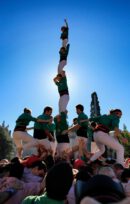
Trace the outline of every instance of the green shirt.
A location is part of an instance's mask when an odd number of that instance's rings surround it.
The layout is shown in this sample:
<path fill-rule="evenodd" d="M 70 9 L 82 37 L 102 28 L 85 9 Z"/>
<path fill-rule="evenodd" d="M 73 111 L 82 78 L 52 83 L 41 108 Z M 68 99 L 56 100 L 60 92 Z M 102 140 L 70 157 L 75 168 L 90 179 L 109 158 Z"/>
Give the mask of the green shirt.
<path fill-rule="evenodd" d="M 54 132 L 56 127 L 55 128 L 55 124 L 53 123 L 49 124 L 48 123 L 48 128 L 49 132 Z"/>
<path fill-rule="evenodd" d="M 80 121 L 84 120 L 88 119 L 88 117 L 85 113 L 84 115 L 84 112 L 81 112 L 78 116 L 77 120 L 79 125 L 82 127 L 87 128 L 88 128 L 88 122 L 86 121 L 87 122 L 82 122 Z"/>
<path fill-rule="evenodd" d="M 64 201 L 52 200 L 54 199 L 49 198 L 45 192 L 43 195 L 39 196 L 29 196 L 24 199 L 22 203 L 23 204 L 64 204 Z"/>
<path fill-rule="evenodd" d="M 60 51 L 59 50 L 60 58 L 60 62 L 64 60 L 67 60 L 67 57 L 69 52 L 70 44 L 67 44 L 67 45 L 64 52 Z"/>
<path fill-rule="evenodd" d="M 35 122 L 34 127 L 36 129 L 38 129 L 43 130 L 48 129 L 48 123 L 44 122 L 46 123 L 41 123 Z M 51 117 L 45 114 L 41 114 L 43 115 L 39 115 L 38 118 L 38 119 L 49 120 Z"/>
<path fill-rule="evenodd" d="M 37 119 L 34 117 L 33 117 L 28 113 L 24 113 L 20 115 L 16 121 L 16 126 L 25 126 L 29 125 L 30 120 L 31 121 L 34 121 L 34 123 Z"/>
<path fill-rule="evenodd" d="M 67 39 L 68 39 L 68 29 L 70 28 L 66 27 L 64 31 L 62 32 L 60 37 L 62 40 Z"/>
<path fill-rule="evenodd" d="M 120 120 L 119 117 L 118 117 L 115 115 L 104 115 L 100 116 L 88 119 L 91 121 L 97 122 L 98 124 L 102 124 L 109 128 L 110 131 L 114 130 L 115 128 L 119 128 L 119 124 Z"/>
<path fill-rule="evenodd" d="M 67 80 L 66 75 L 65 77 L 61 77 L 63 78 L 58 82 L 55 83 L 58 87 L 59 94 L 61 91 L 68 90 Z"/>
<path fill-rule="evenodd" d="M 62 112 L 61 112 L 60 116 L 61 114 L 61 121 L 59 122 L 58 123 L 56 118 L 54 118 L 54 120 L 56 128 L 56 135 L 61 135 L 61 134 L 63 131 L 68 129 L 68 126 L 67 117 L 66 113 Z"/>

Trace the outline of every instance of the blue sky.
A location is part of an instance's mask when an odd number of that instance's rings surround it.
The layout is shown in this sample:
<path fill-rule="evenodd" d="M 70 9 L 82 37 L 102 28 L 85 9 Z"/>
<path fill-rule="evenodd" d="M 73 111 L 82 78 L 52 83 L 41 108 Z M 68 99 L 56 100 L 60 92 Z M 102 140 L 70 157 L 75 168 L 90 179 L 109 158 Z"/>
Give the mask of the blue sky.
<path fill-rule="evenodd" d="M 53 116 L 58 113 L 58 104 L 59 96 L 55 85 L 53 79 L 57 72 L 59 57 L 58 51 L 61 45 L 60 34 L 60 28 L 64 23 L 64 18 L 68 19 L 70 30 L 69 36 L 70 48 L 68 59 L 68 63 L 65 69 L 67 75 L 70 94 L 70 99 L 68 107 L 68 118 L 70 125 L 73 117 L 76 117 L 75 106 L 80 103 L 84 105 L 86 113 L 89 117 L 90 113 L 91 93 L 96 91 L 99 99 L 102 114 L 107 113 L 113 108 L 118 108 L 122 109 L 123 113 L 120 124 L 121 129 L 125 123 L 130 132 L 130 40 L 130 0 L 68 0 L 64 1 L 52 0 L 1 0 L 0 4 L 0 93 L 1 97 L 0 102 L 0 124 L 4 119 L 12 131 L 14 127 L 16 118 L 22 113 L 24 107 L 29 107 L 32 111 L 32 115 L 37 116 L 41 114 L 44 107 L 48 105 L 53 107 Z"/>

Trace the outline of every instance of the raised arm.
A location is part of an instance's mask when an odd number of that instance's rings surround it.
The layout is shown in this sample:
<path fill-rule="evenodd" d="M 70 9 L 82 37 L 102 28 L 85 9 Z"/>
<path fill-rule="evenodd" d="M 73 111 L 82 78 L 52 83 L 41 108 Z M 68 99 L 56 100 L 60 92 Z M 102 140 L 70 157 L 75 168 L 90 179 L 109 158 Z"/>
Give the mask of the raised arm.
<path fill-rule="evenodd" d="M 37 119 L 37 122 L 42 123 L 50 123 L 52 119 L 45 120 L 41 119 Z"/>
<path fill-rule="evenodd" d="M 30 130 L 33 130 L 35 128 L 33 127 L 28 127 L 27 126 L 26 131 Z"/>
<path fill-rule="evenodd" d="M 78 124 L 74 125 L 76 126 L 71 127 L 66 130 L 63 131 L 62 134 L 66 134 L 70 132 L 72 132 L 79 129 L 81 126 Z"/>
<path fill-rule="evenodd" d="M 64 21 L 67 28 L 68 26 L 68 24 L 67 19 L 64 19 Z"/>
<path fill-rule="evenodd" d="M 88 119 L 87 119 L 80 120 L 81 123 L 85 122 L 89 122 L 89 120 Z"/>

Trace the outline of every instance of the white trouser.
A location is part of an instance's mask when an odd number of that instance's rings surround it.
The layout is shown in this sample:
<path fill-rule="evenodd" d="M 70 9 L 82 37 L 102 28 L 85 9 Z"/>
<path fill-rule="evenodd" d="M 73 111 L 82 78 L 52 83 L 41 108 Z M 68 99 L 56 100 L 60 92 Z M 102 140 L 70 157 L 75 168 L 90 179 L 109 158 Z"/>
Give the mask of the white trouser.
<path fill-rule="evenodd" d="M 35 147 L 38 145 L 38 140 L 33 138 L 33 137 L 26 132 L 20 131 L 14 131 L 13 134 L 13 140 L 17 148 L 23 148 L 24 151 L 30 148 Z M 26 144 L 23 144 L 24 143 Z"/>
<path fill-rule="evenodd" d="M 59 62 L 58 69 L 58 74 L 62 72 L 64 67 L 67 63 L 67 61 L 65 60 L 63 60 Z"/>
<path fill-rule="evenodd" d="M 38 143 L 38 144 L 43 145 L 46 150 L 51 150 L 51 145 L 49 140 L 47 139 L 49 138 L 44 138 L 46 139 L 37 139 Z"/>
<path fill-rule="evenodd" d="M 95 142 L 91 142 L 91 153 L 95 153 L 95 152 L 99 151 L 99 150 Z"/>
<path fill-rule="evenodd" d="M 84 142 L 84 147 L 87 148 L 86 144 L 87 146 L 87 138 L 81 136 L 77 136 L 76 141 L 77 139 L 77 144 L 79 145 L 80 140 L 83 140 Z"/>
<path fill-rule="evenodd" d="M 67 111 L 66 110 L 66 108 L 68 104 L 69 100 L 69 95 L 67 94 L 62 95 L 64 96 L 60 96 L 59 103 L 59 113 Z"/>
<path fill-rule="evenodd" d="M 94 132 L 94 141 L 95 141 L 97 146 L 99 149 L 99 151 L 94 154 L 90 159 L 92 161 L 96 160 L 97 159 L 105 152 L 105 145 L 116 151 L 117 159 L 117 163 L 119 163 L 123 165 L 124 167 L 124 148 L 114 137 L 108 136 L 110 135 L 101 131 L 96 131 L 98 132 Z"/>
<path fill-rule="evenodd" d="M 67 37 L 66 39 L 62 40 L 62 47 L 66 47 L 68 42 L 68 41 Z"/>
<path fill-rule="evenodd" d="M 70 144 L 68 143 L 57 143 L 57 154 L 58 156 L 62 155 L 62 153 L 70 148 Z"/>
<path fill-rule="evenodd" d="M 54 142 L 50 142 L 52 153 L 53 156 L 55 156 L 55 154 L 57 146 L 57 141 L 55 140 Z"/>

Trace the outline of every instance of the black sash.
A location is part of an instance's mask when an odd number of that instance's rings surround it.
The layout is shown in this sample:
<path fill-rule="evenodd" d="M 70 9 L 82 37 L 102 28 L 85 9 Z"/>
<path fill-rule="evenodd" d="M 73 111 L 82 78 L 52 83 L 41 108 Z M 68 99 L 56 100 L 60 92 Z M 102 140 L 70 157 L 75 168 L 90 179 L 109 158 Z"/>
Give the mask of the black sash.
<path fill-rule="evenodd" d="M 70 95 L 69 94 L 68 90 L 61 90 L 63 91 L 59 91 L 60 96 L 66 95 Z"/>

